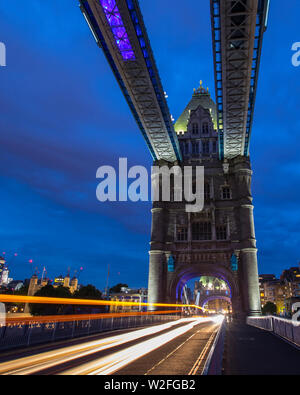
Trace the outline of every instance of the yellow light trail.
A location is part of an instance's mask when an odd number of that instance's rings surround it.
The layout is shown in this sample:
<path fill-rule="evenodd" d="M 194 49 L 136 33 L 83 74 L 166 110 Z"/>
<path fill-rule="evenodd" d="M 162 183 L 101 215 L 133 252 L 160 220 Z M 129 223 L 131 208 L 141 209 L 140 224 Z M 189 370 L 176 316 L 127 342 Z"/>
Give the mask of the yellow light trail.
<path fill-rule="evenodd" d="M 101 319 L 114 318 L 130 317 L 143 316 L 160 315 L 167 314 L 175 314 L 179 311 L 172 310 L 163 311 L 137 312 L 115 313 L 90 314 L 74 315 L 35 316 L 21 317 L 12 317 L 8 316 L 6 320 L 6 324 L 20 324 L 41 323 L 39 324 L 45 323 L 64 322 L 81 321 Z"/>
<path fill-rule="evenodd" d="M 12 295 L 0 294 L 0 302 L 5 303 L 21 303 L 44 304 L 53 304 L 76 305 L 113 306 L 136 306 L 159 307 L 168 307 L 181 308 L 186 307 L 198 309 L 204 311 L 210 311 L 199 306 L 195 305 L 179 304 L 153 303 L 139 302 L 126 302 L 99 300 L 76 299 L 64 298 L 36 297 L 38 296 L 26 296 Z"/>

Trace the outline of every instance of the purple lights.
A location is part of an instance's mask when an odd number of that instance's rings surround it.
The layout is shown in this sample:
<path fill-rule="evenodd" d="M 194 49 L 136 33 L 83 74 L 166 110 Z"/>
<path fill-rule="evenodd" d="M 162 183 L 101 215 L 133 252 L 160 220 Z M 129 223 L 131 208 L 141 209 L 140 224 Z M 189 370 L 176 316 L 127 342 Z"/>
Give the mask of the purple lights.
<path fill-rule="evenodd" d="M 124 60 L 135 60 L 135 55 L 128 37 L 128 35 L 123 22 L 118 8 L 116 4 L 115 0 L 99 0 L 100 3 L 103 9 L 114 36 L 115 41 L 117 45 Z"/>

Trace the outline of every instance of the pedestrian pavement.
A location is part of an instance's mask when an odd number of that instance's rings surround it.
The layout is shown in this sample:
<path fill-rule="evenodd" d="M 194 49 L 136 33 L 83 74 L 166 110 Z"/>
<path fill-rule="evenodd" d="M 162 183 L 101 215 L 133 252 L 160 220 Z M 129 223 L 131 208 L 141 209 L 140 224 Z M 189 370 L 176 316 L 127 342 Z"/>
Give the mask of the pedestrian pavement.
<path fill-rule="evenodd" d="M 226 324 L 226 332 L 224 350 L 223 375 L 300 375 L 300 350 L 273 334 L 269 332 L 248 325 L 242 321 L 234 320 Z"/>

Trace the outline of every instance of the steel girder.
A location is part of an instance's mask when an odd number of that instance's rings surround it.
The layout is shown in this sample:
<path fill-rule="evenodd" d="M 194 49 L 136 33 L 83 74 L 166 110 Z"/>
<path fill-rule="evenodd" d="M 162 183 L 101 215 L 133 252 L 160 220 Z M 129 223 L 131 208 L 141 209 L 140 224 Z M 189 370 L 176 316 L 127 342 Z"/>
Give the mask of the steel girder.
<path fill-rule="evenodd" d="M 266 29 L 269 0 L 211 0 L 211 9 L 213 44 L 215 74 L 216 96 L 218 115 L 219 143 L 220 157 L 229 159 L 241 155 L 248 156 L 250 137 L 252 125 L 256 91 L 263 35 Z"/>
<path fill-rule="evenodd" d="M 81 9 L 87 21 L 98 44 L 103 50 L 108 61 L 142 133 L 154 160 L 163 160 L 173 163 L 182 159 L 178 141 L 171 118 L 163 89 L 139 6 L 138 0 L 79 0 Z"/>

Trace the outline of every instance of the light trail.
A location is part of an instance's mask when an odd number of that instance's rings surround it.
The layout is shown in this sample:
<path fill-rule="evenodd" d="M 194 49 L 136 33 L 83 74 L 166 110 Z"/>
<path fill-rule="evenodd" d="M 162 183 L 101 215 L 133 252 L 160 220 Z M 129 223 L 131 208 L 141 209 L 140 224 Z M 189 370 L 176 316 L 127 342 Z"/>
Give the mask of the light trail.
<path fill-rule="evenodd" d="M 189 331 L 195 326 L 208 321 L 212 321 L 208 318 L 197 318 L 195 319 L 185 319 L 185 321 L 189 323 L 183 327 L 176 328 L 166 333 L 145 341 L 138 344 L 96 360 L 79 366 L 75 368 L 64 371 L 61 375 L 107 375 L 112 374 L 117 371 L 136 360 L 157 349 L 165 344 Z"/>
<path fill-rule="evenodd" d="M 36 373 L 42 370 L 54 367 L 61 364 L 105 350 L 121 345 L 134 340 L 137 340 L 146 336 L 155 334 L 171 328 L 176 325 L 181 324 L 185 324 L 184 326 L 173 331 L 171 331 L 173 335 L 167 336 L 164 337 L 166 343 L 172 339 L 175 333 L 180 333 L 179 329 L 184 332 L 191 329 L 191 327 L 200 323 L 210 321 L 210 318 L 184 318 L 176 321 L 139 330 L 128 333 L 110 337 L 100 340 L 89 342 L 82 344 L 68 347 L 43 353 L 28 357 L 21 358 L 16 360 L 3 363 L 0 364 L 0 375 L 26 375 Z M 160 346 L 155 344 L 161 337 L 159 336 L 151 339 L 152 348 L 154 349 Z M 139 344 L 137 348 L 144 347 Z M 150 341 L 146 344 L 150 346 Z M 124 362 L 124 356 L 122 360 Z"/>
<path fill-rule="evenodd" d="M 133 317 L 159 315 L 178 314 L 178 311 L 174 310 L 164 311 L 142 312 L 137 312 L 115 313 L 89 314 L 75 315 L 38 316 L 18 317 L 10 317 L 6 318 L 6 324 L 22 324 L 41 323 L 68 322 L 79 321 L 92 320 L 112 318 Z"/>
<path fill-rule="evenodd" d="M 187 307 L 209 312 L 209 310 L 205 309 L 200 306 L 195 305 L 179 304 L 153 303 L 139 302 L 127 302 L 100 300 L 75 299 L 65 298 L 52 298 L 48 297 L 26 296 L 0 294 L 0 302 L 5 303 L 22 303 L 45 304 L 52 304 L 75 305 L 82 305 L 105 306 L 131 306 L 156 307 L 160 307 L 187 308 Z"/>

